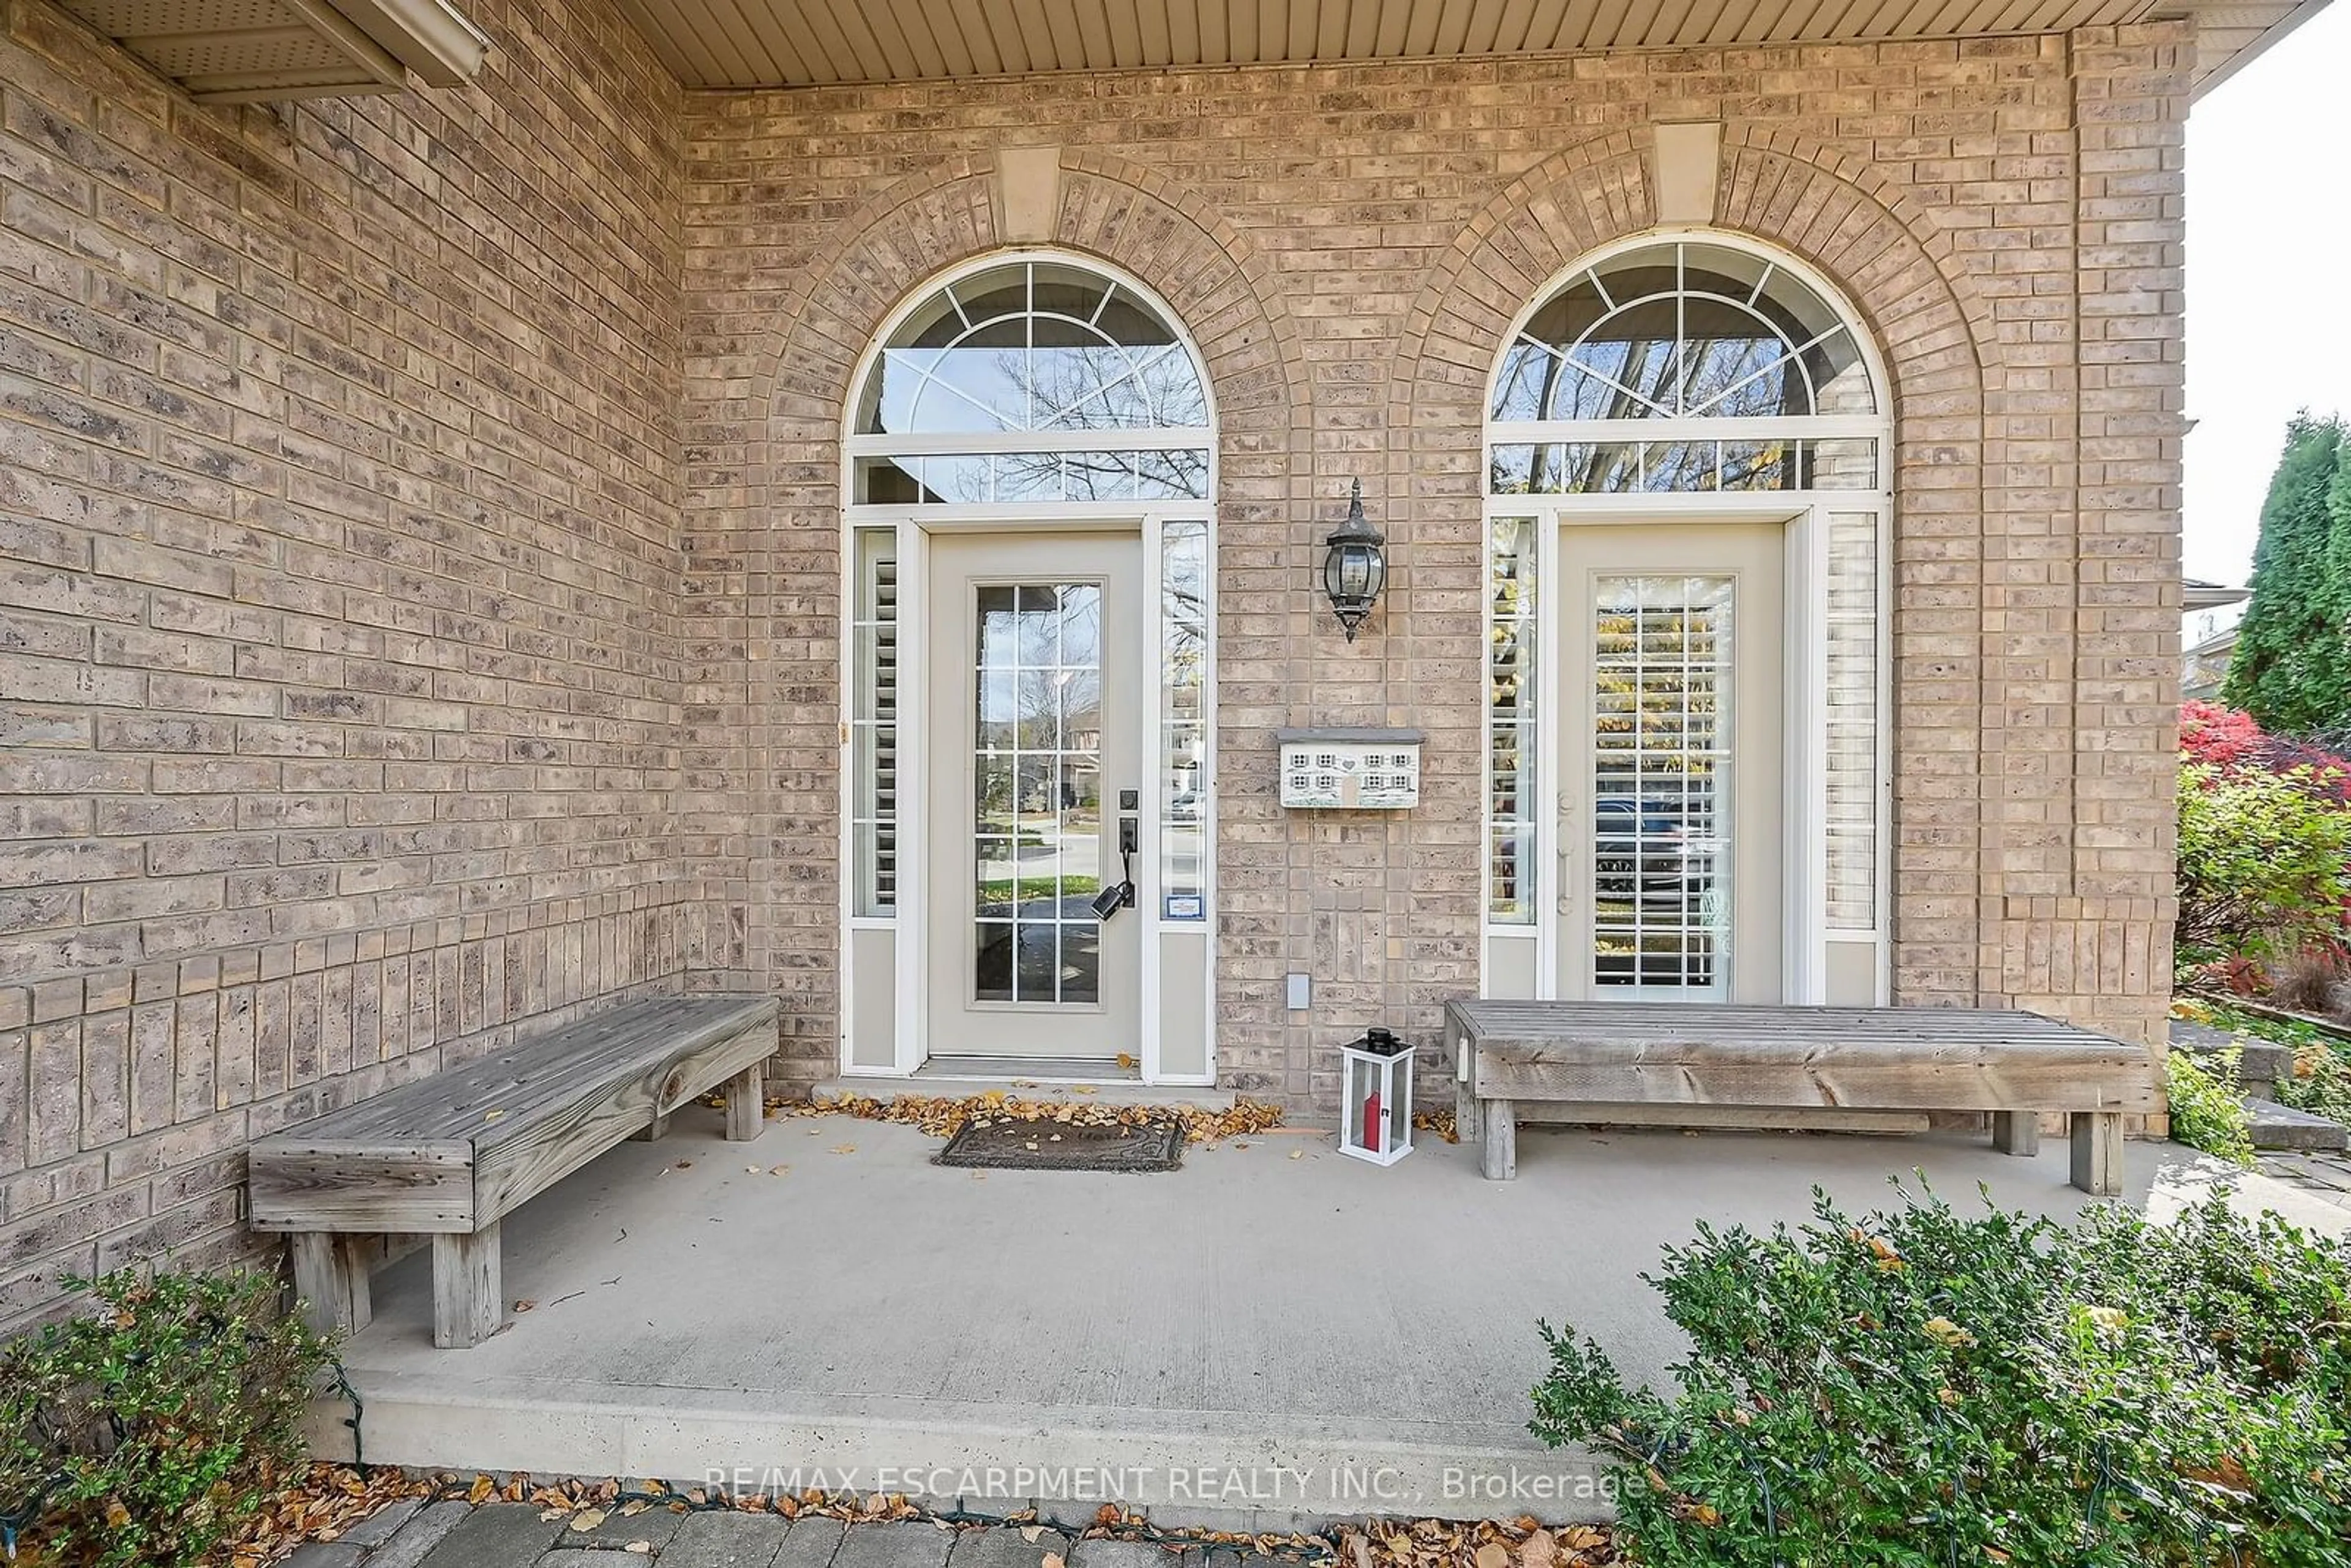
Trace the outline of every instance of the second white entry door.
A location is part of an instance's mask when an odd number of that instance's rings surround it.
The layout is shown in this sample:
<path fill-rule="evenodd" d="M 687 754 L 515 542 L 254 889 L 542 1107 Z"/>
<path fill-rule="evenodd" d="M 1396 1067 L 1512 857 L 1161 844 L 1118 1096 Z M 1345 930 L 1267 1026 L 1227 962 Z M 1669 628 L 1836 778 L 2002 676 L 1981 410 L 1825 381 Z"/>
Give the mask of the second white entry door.
<path fill-rule="evenodd" d="M 1773 1002 L 1782 999 L 1784 747 L 1782 529 L 1779 525 L 1678 525 L 1565 527 L 1561 548 L 1562 736 L 1560 755 L 1559 993 L 1562 997 Z"/>

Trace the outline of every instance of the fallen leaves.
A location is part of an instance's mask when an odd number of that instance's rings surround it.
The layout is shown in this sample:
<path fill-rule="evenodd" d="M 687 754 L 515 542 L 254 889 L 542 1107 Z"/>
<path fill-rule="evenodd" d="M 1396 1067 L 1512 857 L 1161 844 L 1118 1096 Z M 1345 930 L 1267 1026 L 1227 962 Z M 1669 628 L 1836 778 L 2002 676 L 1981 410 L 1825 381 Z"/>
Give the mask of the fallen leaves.
<path fill-rule="evenodd" d="M 1532 1517 L 1468 1522 L 1435 1520 L 1372 1521 L 1366 1528 L 1341 1524 L 1331 1533 L 1347 1568 L 1597 1568 L 1620 1562 L 1608 1535 L 1602 1529 L 1582 1524 L 1545 1527 Z"/>
<path fill-rule="evenodd" d="M 306 1541 L 333 1541 L 370 1514 L 403 1498 L 463 1499 L 477 1506 L 492 1500 L 535 1505 L 542 1521 L 565 1522 L 566 1534 L 585 1536 L 651 1511 L 717 1508 L 797 1519 L 819 1514 L 850 1522 L 908 1520 L 948 1528 L 901 1493 L 828 1493 L 815 1489 L 787 1496 L 728 1496 L 697 1488 L 675 1492 L 654 1482 L 630 1492 L 615 1479 L 570 1479 L 537 1482 L 526 1475 L 415 1474 L 380 1467 L 362 1478 L 349 1466 L 306 1466 L 208 1563 L 206 1568 L 269 1568 Z M 1322 1534 L 1158 1529 L 1142 1512 L 1105 1503 L 1092 1514 L 1063 1521 L 1031 1508 L 998 1521 L 1035 1546 L 1051 1528 L 1074 1537 L 1144 1539 L 1175 1550 L 1188 1546 L 1226 1546 L 1287 1563 L 1337 1568 L 1599 1568 L 1621 1563 L 1605 1531 L 1587 1524 L 1544 1526 L 1532 1518 L 1479 1521 L 1378 1520 L 1364 1526 L 1340 1525 Z M 641 1556 L 652 1555 L 651 1540 L 611 1540 L 602 1542 Z M 1061 1552 L 1042 1553 L 1040 1568 L 1068 1568 Z M 954 1528 L 975 1528 L 967 1517 Z"/>
<path fill-rule="evenodd" d="M 901 1095 L 887 1101 L 852 1095 L 823 1101 L 782 1101 L 770 1107 L 778 1116 L 817 1116 L 840 1113 L 862 1119 L 913 1126 L 933 1137 L 948 1138 L 975 1118 L 1041 1120 L 1067 1126 L 1136 1126 L 1174 1118 L 1183 1124 L 1187 1143 L 1198 1146 L 1280 1126 L 1283 1114 L 1278 1106 L 1241 1099 L 1227 1111 L 1191 1107 L 1148 1107 L 1081 1101 L 1040 1101 L 1012 1098 L 1000 1089 L 982 1094 L 959 1098 Z M 834 1151 L 850 1152 L 853 1145 Z"/>
<path fill-rule="evenodd" d="M 1415 1130 L 1433 1133 L 1447 1145 L 1457 1145 L 1460 1142 L 1453 1111 L 1449 1108 L 1416 1110 L 1411 1119 Z"/>
<path fill-rule="evenodd" d="M 284 1557 L 308 1540 L 334 1540 L 367 1516 L 403 1498 L 428 1495 L 436 1490 L 434 1481 L 392 1469 L 374 1469 L 364 1478 L 350 1467 L 319 1464 L 301 1468 L 243 1523 L 209 1561 L 231 1568 L 258 1568 Z"/>

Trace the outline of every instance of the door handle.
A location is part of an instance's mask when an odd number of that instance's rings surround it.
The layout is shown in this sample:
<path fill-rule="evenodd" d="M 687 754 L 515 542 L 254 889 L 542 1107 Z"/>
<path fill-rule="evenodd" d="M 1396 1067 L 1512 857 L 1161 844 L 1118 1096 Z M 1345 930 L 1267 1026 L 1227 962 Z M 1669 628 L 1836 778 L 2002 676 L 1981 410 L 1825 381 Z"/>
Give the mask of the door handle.
<path fill-rule="evenodd" d="M 1091 902 L 1090 907 L 1098 921 L 1108 922 L 1119 910 L 1134 906 L 1136 900 L 1133 860 L 1139 848 L 1139 819 L 1134 816 L 1122 816 L 1119 820 L 1118 844 L 1123 864 L 1123 876 L 1120 882 L 1103 886 Z"/>

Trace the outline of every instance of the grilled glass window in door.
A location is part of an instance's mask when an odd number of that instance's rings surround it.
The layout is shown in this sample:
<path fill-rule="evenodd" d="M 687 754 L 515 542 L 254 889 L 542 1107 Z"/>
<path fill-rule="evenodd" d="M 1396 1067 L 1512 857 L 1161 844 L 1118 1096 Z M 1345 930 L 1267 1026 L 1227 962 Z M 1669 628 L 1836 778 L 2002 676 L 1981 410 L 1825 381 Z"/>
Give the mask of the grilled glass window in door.
<path fill-rule="evenodd" d="M 1694 995 L 1720 989 L 1728 965 L 1732 774 L 1729 713 L 1734 580 L 1728 576 L 1604 576 L 1596 580 L 1593 628 L 1593 767 L 1590 811 L 1593 906 L 1592 977 L 1596 986 L 1659 988 Z"/>

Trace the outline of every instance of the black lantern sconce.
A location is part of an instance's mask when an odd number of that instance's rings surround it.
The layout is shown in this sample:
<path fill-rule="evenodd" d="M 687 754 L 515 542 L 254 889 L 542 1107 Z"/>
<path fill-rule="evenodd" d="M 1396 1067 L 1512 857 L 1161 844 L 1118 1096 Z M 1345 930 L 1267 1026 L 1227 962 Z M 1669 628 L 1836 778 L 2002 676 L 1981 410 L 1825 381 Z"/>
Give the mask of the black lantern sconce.
<path fill-rule="evenodd" d="M 1341 526 L 1327 537 L 1323 575 L 1326 592 L 1350 643 L 1373 609 L 1384 587 L 1386 570 L 1384 538 L 1364 516 L 1359 479 L 1353 481 L 1348 515 Z"/>

